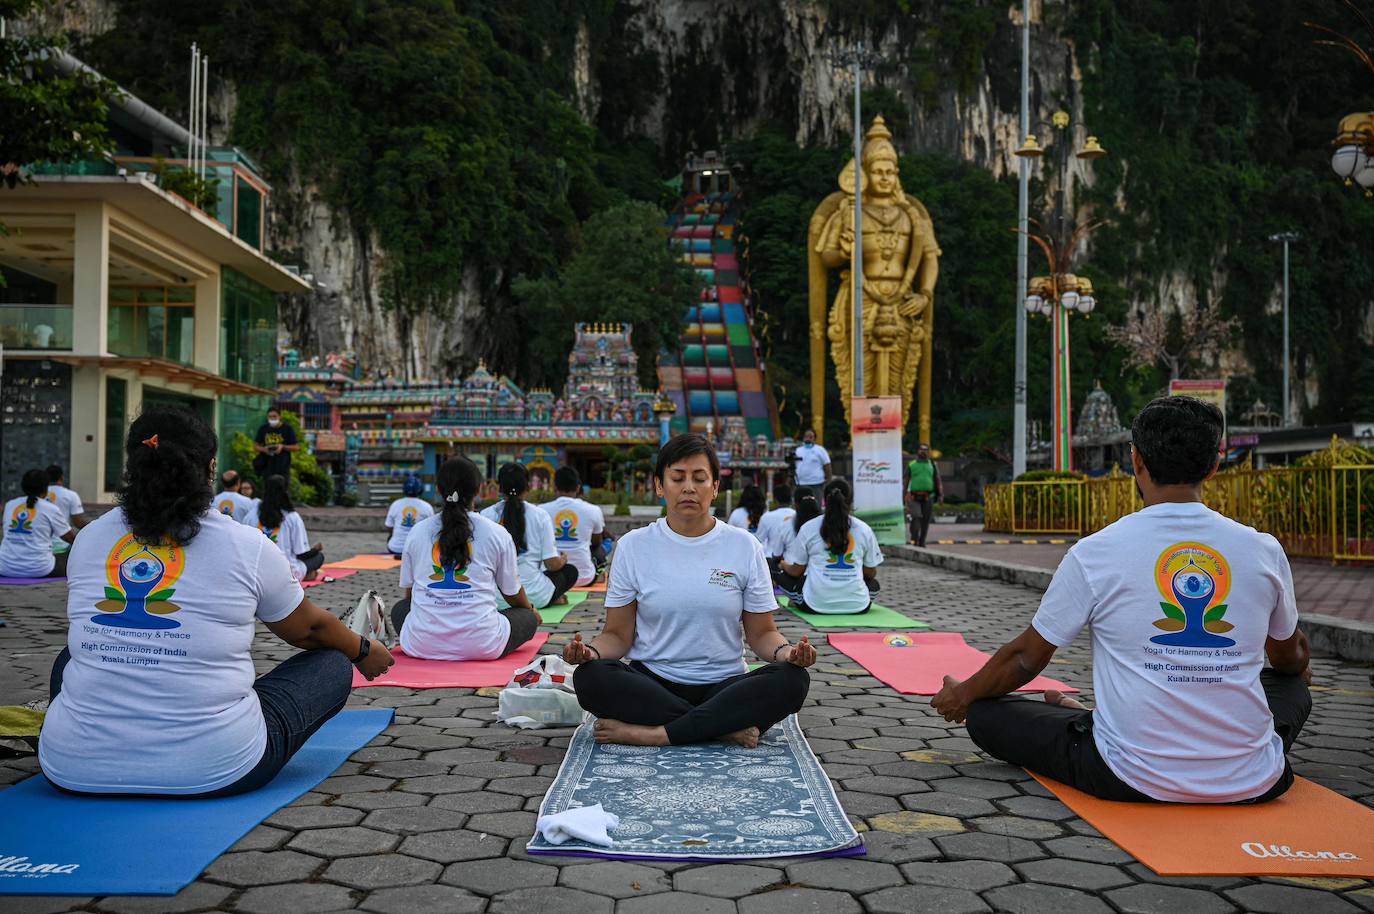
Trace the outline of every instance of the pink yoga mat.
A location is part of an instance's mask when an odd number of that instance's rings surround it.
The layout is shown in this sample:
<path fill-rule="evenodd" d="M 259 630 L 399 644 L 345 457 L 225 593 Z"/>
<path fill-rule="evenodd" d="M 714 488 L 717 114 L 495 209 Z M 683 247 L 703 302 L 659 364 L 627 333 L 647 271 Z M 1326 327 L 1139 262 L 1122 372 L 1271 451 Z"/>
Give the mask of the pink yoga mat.
<path fill-rule="evenodd" d="M 828 635 L 829 644 L 853 659 L 879 679 L 903 694 L 936 695 L 943 686 L 943 676 L 949 675 L 962 680 L 974 674 L 990 659 L 988 655 L 968 645 L 960 634 L 944 632 L 918 633 L 838 633 Z M 1034 692 L 1055 689 L 1068 693 L 1080 691 L 1052 678 L 1038 676 L 1017 691 Z"/>
<path fill-rule="evenodd" d="M 524 645 L 506 657 L 489 661 L 434 661 L 409 657 L 398 648 L 391 652 L 397 661 L 386 674 L 369 682 L 355 669 L 352 687 L 385 686 L 419 688 L 475 688 L 506 685 L 516 669 L 532 661 L 549 637 L 547 632 L 540 632 Z"/>
<path fill-rule="evenodd" d="M 336 580 L 350 576 L 358 573 L 356 569 L 351 569 L 325 565 L 319 571 L 319 577 L 311 581 L 301 581 L 302 588 L 308 588 L 321 585 L 330 582 L 325 580 L 326 577 Z"/>

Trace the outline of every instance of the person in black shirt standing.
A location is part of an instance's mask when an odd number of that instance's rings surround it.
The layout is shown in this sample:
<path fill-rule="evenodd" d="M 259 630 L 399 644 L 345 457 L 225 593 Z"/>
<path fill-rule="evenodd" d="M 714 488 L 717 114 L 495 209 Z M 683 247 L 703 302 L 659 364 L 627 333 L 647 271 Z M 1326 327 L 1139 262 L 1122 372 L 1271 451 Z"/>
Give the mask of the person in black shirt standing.
<path fill-rule="evenodd" d="M 298 440 L 293 426 L 283 421 L 279 410 L 273 406 L 266 414 L 266 421 L 256 432 L 254 448 L 257 453 L 253 464 L 255 472 L 262 478 L 274 475 L 289 479 L 291 467 L 291 453 L 299 449 Z"/>

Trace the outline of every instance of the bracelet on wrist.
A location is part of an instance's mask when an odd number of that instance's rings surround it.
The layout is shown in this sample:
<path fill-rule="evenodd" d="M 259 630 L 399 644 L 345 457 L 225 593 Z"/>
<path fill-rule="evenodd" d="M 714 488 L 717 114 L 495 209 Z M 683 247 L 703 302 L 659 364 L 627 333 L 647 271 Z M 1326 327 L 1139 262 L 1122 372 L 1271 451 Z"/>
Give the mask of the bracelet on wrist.
<path fill-rule="evenodd" d="M 784 643 L 778 646 L 773 653 L 772 657 L 772 661 L 776 662 L 779 651 L 789 647 L 790 646 L 786 641 Z"/>
<path fill-rule="evenodd" d="M 586 646 L 588 650 L 594 653 L 597 660 L 601 660 L 601 655 L 598 648 L 591 644 L 589 642 Z"/>

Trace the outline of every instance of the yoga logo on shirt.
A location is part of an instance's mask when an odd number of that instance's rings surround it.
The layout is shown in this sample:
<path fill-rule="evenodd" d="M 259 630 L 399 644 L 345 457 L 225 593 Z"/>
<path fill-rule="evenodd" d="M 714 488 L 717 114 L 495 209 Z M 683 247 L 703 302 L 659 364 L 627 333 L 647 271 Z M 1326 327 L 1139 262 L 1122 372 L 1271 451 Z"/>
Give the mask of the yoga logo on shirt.
<path fill-rule="evenodd" d="M 1151 637 L 1151 642 L 1168 646 L 1219 648 L 1235 646 L 1235 640 L 1222 636 L 1235 627 L 1223 619 L 1228 608 L 1225 601 L 1231 586 L 1230 564 L 1218 550 L 1197 542 L 1182 542 L 1166 548 L 1155 562 L 1155 578 L 1159 592 L 1165 599 L 1159 603 L 1165 617 L 1152 624 L 1167 633 Z"/>
<path fill-rule="evenodd" d="M 54 504 L 57 504 L 57 493 L 53 491 L 49 490 L 45 495 L 45 499 Z"/>
<path fill-rule="evenodd" d="M 28 508 L 26 504 L 21 502 L 12 513 L 7 530 L 8 534 L 33 535 L 32 523 L 38 513 L 36 505 L 33 509 Z"/>
<path fill-rule="evenodd" d="M 576 542 L 578 538 L 578 517 L 576 513 L 568 508 L 558 511 L 554 518 L 554 524 L 556 532 L 556 540 L 560 542 Z"/>
<path fill-rule="evenodd" d="M 224 515 L 232 515 L 234 511 L 235 505 L 232 499 L 225 499 L 219 503 L 218 508 L 219 512 Z"/>
<path fill-rule="evenodd" d="M 465 591 L 472 588 L 466 575 L 467 562 L 456 566 L 444 566 L 441 560 L 441 549 L 437 539 L 433 545 L 431 555 L 432 559 L 433 573 L 430 579 L 432 583 L 427 585 L 428 589 L 437 590 Z M 470 557 L 471 543 L 467 543 L 465 550 Z"/>
<path fill-rule="evenodd" d="M 117 542 L 108 555 L 106 562 L 107 583 L 104 589 L 105 598 L 94 605 L 103 612 L 92 617 L 93 623 L 122 628 L 153 629 L 172 629 L 180 627 L 180 623 L 168 617 L 182 608 L 169 600 L 176 590 L 173 586 L 185 571 L 185 554 L 182 548 L 174 544 L 147 545 L 140 542 L 130 533 Z"/>
<path fill-rule="evenodd" d="M 416 508 L 412 507 L 403 508 L 400 519 L 402 527 L 409 528 L 414 526 L 417 522 L 418 513 Z"/>
<path fill-rule="evenodd" d="M 855 541 L 851 531 L 848 535 L 845 550 L 840 554 L 831 551 L 827 544 L 827 560 L 826 569 L 839 570 L 851 570 L 855 569 L 854 558 Z"/>
<path fill-rule="evenodd" d="M 279 543 L 280 525 L 270 528 L 264 527 L 261 520 L 258 525 L 259 530 L 273 543 Z"/>

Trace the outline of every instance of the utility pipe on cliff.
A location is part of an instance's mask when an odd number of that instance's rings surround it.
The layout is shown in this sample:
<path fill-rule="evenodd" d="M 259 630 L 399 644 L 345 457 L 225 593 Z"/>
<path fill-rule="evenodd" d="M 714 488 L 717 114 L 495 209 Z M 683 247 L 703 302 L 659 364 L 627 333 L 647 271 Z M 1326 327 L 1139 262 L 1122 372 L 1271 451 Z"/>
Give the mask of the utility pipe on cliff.
<path fill-rule="evenodd" d="M 1028 197 L 1029 163 L 1024 157 L 1017 157 L 1019 172 L 1017 252 L 1017 282 L 1014 306 L 1015 322 L 1015 357 L 1013 439 L 1013 480 L 1026 472 L 1027 452 L 1027 313 L 1022 303 L 1028 280 Z M 1030 0 L 1023 0 L 1020 130 L 1018 135 L 1023 138 L 1029 134 Z"/>

